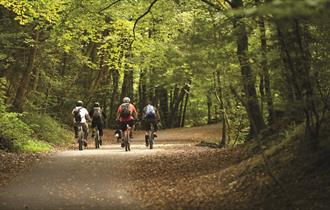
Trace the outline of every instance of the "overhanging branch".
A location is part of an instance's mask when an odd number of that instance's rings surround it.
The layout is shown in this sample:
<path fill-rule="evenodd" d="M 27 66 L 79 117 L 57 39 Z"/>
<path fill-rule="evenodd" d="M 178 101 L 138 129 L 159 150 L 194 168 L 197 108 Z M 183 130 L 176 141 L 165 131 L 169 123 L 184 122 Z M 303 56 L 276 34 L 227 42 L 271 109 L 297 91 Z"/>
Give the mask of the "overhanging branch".
<path fill-rule="evenodd" d="M 154 0 L 150 5 L 146 12 L 144 13 L 136 19 L 136 20 L 133 27 L 133 31 L 134 41 L 135 39 L 135 29 L 138 22 L 138 21 L 148 14 L 151 10 L 153 6 L 158 0 Z"/>
<path fill-rule="evenodd" d="M 223 8 L 219 5 L 212 2 L 208 0 L 200 0 L 203 2 L 207 4 L 212 7 L 218 11 L 223 11 Z"/>
<path fill-rule="evenodd" d="M 111 3 L 107 6 L 100 10 L 99 9 L 99 13 L 103 12 L 103 11 L 108 9 L 117 3 L 118 3 L 122 0 L 116 0 L 116 1 Z"/>

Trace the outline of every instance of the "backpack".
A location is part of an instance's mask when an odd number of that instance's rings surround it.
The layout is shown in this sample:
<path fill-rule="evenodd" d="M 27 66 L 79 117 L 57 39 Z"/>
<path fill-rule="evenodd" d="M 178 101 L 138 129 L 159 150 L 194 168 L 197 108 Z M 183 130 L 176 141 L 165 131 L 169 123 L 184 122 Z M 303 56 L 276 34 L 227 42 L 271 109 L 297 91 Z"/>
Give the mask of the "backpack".
<path fill-rule="evenodd" d="M 91 116 L 95 119 L 101 119 L 102 115 L 102 112 L 100 107 L 94 107 L 93 110 L 93 116 Z"/>
<path fill-rule="evenodd" d="M 122 104 L 121 107 L 121 111 L 120 116 L 123 118 L 129 118 L 127 117 L 131 116 L 131 111 L 129 109 L 129 103 L 124 103 L 126 104 Z"/>
<path fill-rule="evenodd" d="M 156 118 L 156 113 L 155 108 L 151 105 L 147 105 L 145 112 L 145 116 L 143 116 L 147 119 L 152 119 Z"/>
<path fill-rule="evenodd" d="M 83 108 L 80 108 L 74 111 L 74 118 L 76 123 L 80 123 L 82 119 L 80 114 L 80 110 Z"/>

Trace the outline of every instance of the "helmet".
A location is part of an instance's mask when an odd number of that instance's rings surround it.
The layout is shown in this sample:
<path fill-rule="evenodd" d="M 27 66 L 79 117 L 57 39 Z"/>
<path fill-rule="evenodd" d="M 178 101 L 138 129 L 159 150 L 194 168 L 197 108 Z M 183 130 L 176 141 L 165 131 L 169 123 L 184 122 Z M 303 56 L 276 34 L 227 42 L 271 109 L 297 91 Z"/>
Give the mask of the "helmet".
<path fill-rule="evenodd" d="M 76 102 L 76 106 L 82 106 L 83 104 L 84 103 L 80 100 Z"/>
<path fill-rule="evenodd" d="M 94 107 L 99 107 L 100 105 L 100 103 L 98 102 L 94 102 Z"/>
<path fill-rule="evenodd" d="M 130 98 L 128 97 L 124 97 L 123 100 L 124 103 L 130 103 Z"/>

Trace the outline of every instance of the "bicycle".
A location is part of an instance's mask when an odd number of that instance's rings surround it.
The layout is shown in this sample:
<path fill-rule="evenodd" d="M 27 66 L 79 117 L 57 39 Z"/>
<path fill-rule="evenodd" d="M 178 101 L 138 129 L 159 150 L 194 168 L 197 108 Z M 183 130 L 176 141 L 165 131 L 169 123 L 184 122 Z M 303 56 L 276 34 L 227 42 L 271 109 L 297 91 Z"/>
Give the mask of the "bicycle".
<path fill-rule="evenodd" d="M 123 141 L 125 149 L 125 151 L 129 151 L 131 150 L 130 147 L 130 140 L 131 142 L 130 135 L 131 128 L 127 123 L 127 128 L 124 132 L 123 137 Z"/>
<path fill-rule="evenodd" d="M 83 149 L 85 145 L 84 142 L 85 144 L 84 139 L 84 132 L 82 128 L 82 124 L 80 122 L 77 127 L 78 127 L 78 148 L 79 150 L 83 150 Z"/>
<path fill-rule="evenodd" d="M 96 149 L 100 148 L 101 140 L 98 127 L 97 128 L 96 126 L 95 131 L 96 129 L 94 138 L 95 142 L 95 147 Z"/>
<path fill-rule="evenodd" d="M 148 136 L 147 147 L 149 146 L 150 149 L 153 149 L 154 139 L 154 131 L 155 133 L 154 128 L 154 126 L 152 122 L 150 122 L 150 130 L 148 132 Z"/>

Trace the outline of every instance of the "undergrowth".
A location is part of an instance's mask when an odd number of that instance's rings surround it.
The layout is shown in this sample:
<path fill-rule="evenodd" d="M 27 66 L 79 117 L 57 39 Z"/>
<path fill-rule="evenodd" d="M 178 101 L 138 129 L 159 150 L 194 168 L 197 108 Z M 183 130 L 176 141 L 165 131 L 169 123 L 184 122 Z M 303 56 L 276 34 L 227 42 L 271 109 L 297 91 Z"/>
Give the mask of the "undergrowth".
<path fill-rule="evenodd" d="M 8 112 L 7 107 L 4 102 L 4 94 L 0 89 L 0 150 L 12 152 L 44 152 L 49 151 L 55 146 L 59 146 L 67 144 L 71 140 L 68 130 L 56 121 L 49 116 L 33 113 L 24 113 Z"/>

